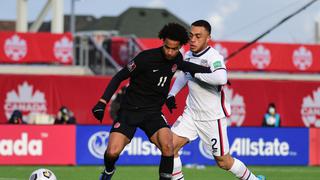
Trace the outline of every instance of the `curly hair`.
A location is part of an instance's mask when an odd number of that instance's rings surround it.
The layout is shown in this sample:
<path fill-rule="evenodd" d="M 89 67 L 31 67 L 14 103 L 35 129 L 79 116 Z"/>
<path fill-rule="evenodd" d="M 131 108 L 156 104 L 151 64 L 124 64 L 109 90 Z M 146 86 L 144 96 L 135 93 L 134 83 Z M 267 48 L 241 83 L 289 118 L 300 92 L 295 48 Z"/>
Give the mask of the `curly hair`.
<path fill-rule="evenodd" d="M 177 23 L 168 23 L 161 29 L 158 35 L 159 38 L 163 40 L 167 38 L 171 39 L 172 40 L 179 41 L 181 45 L 185 45 L 188 42 L 189 38 L 187 30 L 184 27 Z"/>

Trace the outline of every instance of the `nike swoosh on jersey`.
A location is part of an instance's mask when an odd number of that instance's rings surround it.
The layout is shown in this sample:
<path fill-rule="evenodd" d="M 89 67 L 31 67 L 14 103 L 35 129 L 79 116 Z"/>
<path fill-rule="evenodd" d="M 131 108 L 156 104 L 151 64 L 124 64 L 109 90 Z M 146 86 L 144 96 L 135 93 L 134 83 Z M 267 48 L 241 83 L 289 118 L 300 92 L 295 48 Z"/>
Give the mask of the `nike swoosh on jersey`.
<path fill-rule="evenodd" d="M 153 72 L 155 72 L 160 71 L 158 69 L 154 69 Z"/>

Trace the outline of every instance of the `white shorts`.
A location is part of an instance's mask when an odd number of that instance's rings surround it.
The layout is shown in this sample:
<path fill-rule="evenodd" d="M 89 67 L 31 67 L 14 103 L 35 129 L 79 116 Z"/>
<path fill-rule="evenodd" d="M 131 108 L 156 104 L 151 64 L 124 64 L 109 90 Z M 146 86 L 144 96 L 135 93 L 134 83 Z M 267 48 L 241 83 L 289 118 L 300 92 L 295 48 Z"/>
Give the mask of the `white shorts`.
<path fill-rule="evenodd" d="M 187 138 L 190 141 L 196 140 L 199 135 L 200 138 L 207 147 L 210 152 L 212 152 L 212 156 L 219 156 L 226 155 L 229 151 L 229 145 L 227 133 L 227 119 L 225 118 L 216 120 L 206 121 L 193 120 L 189 115 L 188 117 L 188 113 L 185 109 L 185 111 L 177 120 L 173 125 L 171 129 L 176 135 Z"/>

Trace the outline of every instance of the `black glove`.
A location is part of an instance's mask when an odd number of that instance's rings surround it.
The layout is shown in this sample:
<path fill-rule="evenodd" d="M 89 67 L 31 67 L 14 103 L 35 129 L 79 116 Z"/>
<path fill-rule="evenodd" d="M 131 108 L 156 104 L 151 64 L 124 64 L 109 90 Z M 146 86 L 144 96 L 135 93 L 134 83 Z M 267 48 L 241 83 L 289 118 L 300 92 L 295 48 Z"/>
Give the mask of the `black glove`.
<path fill-rule="evenodd" d="M 194 79 L 195 76 L 195 72 L 189 72 L 189 73 Z"/>
<path fill-rule="evenodd" d="M 95 118 L 100 121 L 100 123 L 102 122 L 103 118 L 106 105 L 106 104 L 100 101 L 93 107 L 92 112 Z"/>
<path fill-rule="evenodd" d="M 177 109 L 177 108 L 175 100 L 175 97 L 173 96 L 171 96 L 167 98 L 165 103 L 167 107 L 171 114 L 173 111 L 171 110 L 176 109 Z"/>

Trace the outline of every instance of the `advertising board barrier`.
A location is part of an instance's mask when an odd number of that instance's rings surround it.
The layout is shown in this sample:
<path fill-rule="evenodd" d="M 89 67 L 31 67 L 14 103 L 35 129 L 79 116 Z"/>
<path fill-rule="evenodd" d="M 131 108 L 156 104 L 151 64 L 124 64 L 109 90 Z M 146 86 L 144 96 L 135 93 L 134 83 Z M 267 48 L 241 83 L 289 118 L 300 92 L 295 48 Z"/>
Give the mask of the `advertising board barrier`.
<path fill-rule="evenodd" d="M 241 160 L 248 165 L 308 165 L 309 159 L 309 135 L 308 128 L 229 128 L 229 136 L 230 152 L 232 156 Z M 106 148 L 109 135 L 110 126 L 77 126 L 77 164 L 82 165 L 103 165 L 103 155 Z M 119 165 L 159 165 L 161 152 L 151 143 L 142 131 L 138 129 L 130 144 L 126 146 L 117 163 Z M 183 164 L 192 164 L 213 165 L 214 161 L 212 156 L 210 150 L 206 149 L 204 143 L 198 139 L 187 145 L 180 151 L 180 154 Z"/>
<path fill-rule="evenodd" d="M 21 110 L 25 118 L 31 113 L 44 113 L 52 115 L 56 114 L 62 105 L 67 106 L 74 114 L 78 124 L 94 125 L 101 124 L 92 115 L 91 110 L 103 93 L 107 85 L 110 81 L 112 77 L 96 76 L 76 76 L 24 75 L 0 75 L 0 124 L 5 124 L 14 110 L 17 109 Z M 263 116 L 267 109 L 268 104 L 272 102 L 276 104 L 277 110 L 281 117 L 281 127 L 320 127 L 320 82 L 312 81 L 291 81 L 231 79 L 232 86 L 225 86 L 223 89 L 226 95 L 230 100 L 232 113 L 228 120 L 229 126 L 261 126 Z M 188 89 L 184 88 L 176 97 L 177 107 L 171 115 L 165 105 L 163 108 L 163 112 L 170 125 L 183 113 L 186 98 L 188 94 Z M 103 124 L 109 125 L 113 122 L 110 116 L 110 103 L 108 103 L 104 117 Z M 119 87 L 119 89 L 129 82 L 125 80 Z"/>
<path fill-rule="evenodd" d="M 56 126 L 48 125 L 0 125 L 0 165 L 61 165 L 75 165 L 75 126 L 71 125 L 54 125 Z"/>
<path fill-rule="evenodd" d="M 309 165 L 314 165 L 312 166 L 320 165 L 320 128 L 310 128 L 309 130 L 310 138 L 309 140 L 310 144 L 309 153 L 310 151 L 309 158 Z"/>
<path fill-rule="evenodd" d="M 43 32 L 39 33 L 28 33 L 6 32 L 0 32 L 0 63 L 22 64 L 29 63 L 39 63 L 58 64 L 71 65 L 73 61 L 72 48 L 73 50 L 73 39 L 71 33 L 56 34 Z"/>
<path fill-rule="evenodd" d="M 320 55 L 320 45 L 300 44 L 278 43 L 267 43 L 257 42 L 250 46 L 246 49 L 241 52 L 236 56 L 229 59 L 226 63 L 228 70 L 233 71 L 263 71 L 268 72 L 275 71 L 280 72 L 309 73 L 316 73 L 320 71 L 320 63 L 317 59 Z M 225 57 L 236 51 L 240 48 L 246 44 L 246 42 L 218 41 L 210 41 L 209 44 L 222 54 Z M 146 48 L 154 48 L 158 47 L 162 45 L 162 41 L 156 38 L 139 38 L 139 42 Z M 182 54 L 186 53 L 189 49 L 189 45 L 187 45 L 181 48 Z"/>
<path fill-rule="evenodd" d="M 77 164 L 82 165 L 103 165 L 103 157 L 105 150 L 107 146 L 109 136 L 110 126 L 77 126 Z M 156 165 L 160 162 L 160 158 L 161 152 L 149 141 L 144 132 L 138 129 L 134 137 L 131 141 L 131 143 L 126 146 L 117 162 L 118 165 Z"/>

